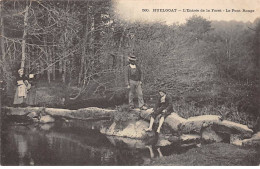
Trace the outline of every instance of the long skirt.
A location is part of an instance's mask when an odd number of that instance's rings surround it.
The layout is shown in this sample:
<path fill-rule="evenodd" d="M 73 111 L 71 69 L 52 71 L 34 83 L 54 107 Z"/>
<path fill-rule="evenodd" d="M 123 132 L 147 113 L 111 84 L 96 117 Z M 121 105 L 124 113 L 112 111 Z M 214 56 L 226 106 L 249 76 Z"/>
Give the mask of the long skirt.
<path fill-rule="evenodd" d="M 29 105 L 33 106 L 37 104 L 36 99 L 36 87 L 34 86 L 32 86 L 30 90 L 28 90 L 26 101 L 26 104 Z"/>
<path fill-rule="evenodd" d="M 18 93 L 19 93 L 18 89 L 19 91 L 19 87 L 17 87 L 16 90 L 14 98 L 14 100 L 13 104 L 20 104 L 25 103 L 26 99 L 24 96 L 19 97 Z"/>

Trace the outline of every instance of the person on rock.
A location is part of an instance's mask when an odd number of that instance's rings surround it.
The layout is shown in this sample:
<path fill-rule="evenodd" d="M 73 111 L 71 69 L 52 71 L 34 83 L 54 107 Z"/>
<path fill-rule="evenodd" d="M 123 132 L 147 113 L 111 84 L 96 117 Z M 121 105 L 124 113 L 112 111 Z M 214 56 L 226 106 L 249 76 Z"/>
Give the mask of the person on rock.
<path fill-rule="evenodd" d="M 133 100 L 134 96 L 134 92 L 136 91 L 138 98 L 139 109 L 140 108 L 142 110 L 148 109 L 144 106 L 144 103 L 142 89 L 141 84 L 142 86 L 142 81 L 143 77 L 142 72 L 140 68 L 136 63 L 136 57 L 133 55 L 132 55 L 128 57 L 129 61 L 129 65 L 127 66 L 126 73 L 126 80 L 127 88 L 130 89 L 129 94 L 129 105 L 130 109 L 132 109 L 134 108 L 134 104 Z"/>
<path fill-rule="evenodd" d="M 29 87 L 29 84 L 28 79 L 24 74 L 24 73 L 23 69 L 19 69 L 18 71 L 18 75 L 16 79 L 16 84 L 17 86 L 14 98 L 14 103 L 13 101 L 14 106 L 20 106 L 25 107 L 26 105 L 27 91 Z"/>
<path fill-rule="evenodd" d="M 160 133 L 161 128 L 164 121 L 166 117 L 172 113 L 173 111 L 172 101 L 172 97 L 168 94 L 166 94 L 165 90 L 160 89 L 159 92 L 160 97 L 158 99 L 153 112 L 151 114 L 150 123 L 149 128 L 145 129 L 147 131 L 152 131 L 153 124 L 156 117 L 159 116 L 160 116 L 159 125 L 157 131 L 157 133 Z"/>

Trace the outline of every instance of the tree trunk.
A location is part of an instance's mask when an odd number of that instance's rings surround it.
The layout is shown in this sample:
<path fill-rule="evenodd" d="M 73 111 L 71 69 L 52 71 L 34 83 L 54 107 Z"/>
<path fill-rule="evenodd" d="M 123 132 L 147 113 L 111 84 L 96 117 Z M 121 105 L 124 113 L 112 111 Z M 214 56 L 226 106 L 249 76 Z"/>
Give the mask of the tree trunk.
<path fill-rule="evenodd" d="M 29 8 L 27 4 L 25 11 L 24 20 L 24 28 L 23 32 L 22 45 L 22 56 L 21 65 L 21 69 L 24 69 L 26 56 L 26 50 L 25 52 L 26 48 L 26 43 L 25 45 L 26 41 L 27 32 L 28 16 Z"/>
<path fill-rule="evenodd" d="M 42 76 L 44 73 L 44 65 L 42 61 L 40 59 L 40 70 Z"/>
<path fill-rule="evenodd" d="M 48 83 L 52 82 L 51 81 L 50 76 L 50 69 L 48 67 L 47 72 Z"/>
<path fill-rule="evenodd" d="M 62 75 L 63 66 L 61 65 L 63 65 L 62 62 L 63 62 L 61 58 L 59 58 L 59 79 Z"/>
<path fill-rule="evenodd" d="M 68 73 L 69 77 L 69 85 L 71 83 L 72 79 L 72 73 L 73 69 L 72 66 L 73 66 L 71 61 L 69 60 L 68 59 L 69 71 Z"/>
<path fill-rule="evenodd" d="M 89 27 L 88 22 L 88 12 L 87 10 L 87 14 L 86 18 L 87 17 L 85 25 L 85 29 L 83 39 L 83 47 L 81 55 L 81 65 L 79 74 L 78 83 L 79 84 L 81 83 L 81 79 L 84 69 L 84 68 L 86 65 L 85 61 L 86 55 L 86 47 L 87 43 L 86 45 L 88 33 L 88 25 Z"/>
<path fill-rule="evenodd" d="M 46 72 L 47 70 L 47 75 L 48 83 L 52 82 L 51 81 L 50 74 L 51 76 L 51 67 L 48 66 L 51 64 L 52 64 L 51 59 L 51 57 L 49 53 L 49 49 L 47 45 L 47 41 L 45 37 L 44 39 L 44 46 L 45 54 L 47 62 L 47 68 Z"/>
<path fill-rule="evenodd" d="M 102 20 L 101 22 L 101 9 L 99 8 L 102 8 L 101 4 L 103 3 L 101 2 L 97 2 L 97 6 L 98 6 L 96 9 L 94 16 L 94 30 L 95 28 L 94 37 L 94 55 L 99 56 L 100 44 L 101 35 L 101 31 L 100 29 L 102 28 L 100 28 Z"/>
<path fill-rule="evenodd" d="M 81 78 L 83 73 L 85 58 L 85 46 L 84 46 L 82 50 L 81 59 L 81 65 L 78 79 L 78 84 L 79 86 L 81 82 Z M 84 41 L 83 39 L 83 45 L 85 45 Z"/>
<path fill-rule="evenodd" d="M 66 57 L 62 59 L 63 63 L 62 68 L 62 82 L 64 83 L 66 82 L 66 78 L 67 70 L 66 71 L 67 63 L 67 58 L 66 60 L 67 54 L 67 47 L 66 49 L 67 35 L 68 31 L 66 27 L 64 34 L 64 37 L 62 37 L 63 43 L 63 53 L 62 57 Z"/>
<path fill-rule="evenodd" d="M 56 64 L 53 64 L 52 69 L 52 73 L 53 81 L 57 80 L 56 79 L 56 73 L 55 75 L 56 71 Z M 55 59 L 52 61 L 55 62 Z"/>
<path fill-rule="evenodd" d="M 64 59 L 63 62 L 63 71 L 62 78 L 62 82 L 65 83 L 66 77 L 66 72 L 67 74 L 66 69 L 67 64 L 66 63 L 66 59 Z M 66 51 L 65 54 L 64 56 L 66 56 Z"/>
<path fill-rule="evenodd" d="M 93 66 L 95 70 L 93 71 L 99 71 L 100 67 L 100 56 L 101 40 L 101 29 L 102 21 L 101 17 L 102 5 L 102 1 L 98 2 L 94 5 L 97 5 L 96 9 L 95 7 L 94 20 L 94 51 L 93 49 L 94 53 L 93 56 L 94 56 L 93 60 L 94 60 L 93 64 L 94 64 Z"/>
<path fill-rule="evenodd" d="M 1 48 L 2 56 L 1 54 L 2 58 L 1 58 L 3 62 L 4 63 L 5 61 L 5 54 L 6 56 L 5 49 L 5 45 L 4 47 L 5 41 L 3 35 L 4 37 L 4 24 L 3 20 L 4 20 L 2 13 L 3 1 L 1 1 L 0 11 L 1 21 L 0 20 L 1 24 L 0 27 L 1 25 L 1 38 L 0 36 L 1 40 Z M 2 65 L 4 66 L 4 64 Z"/>
<path fill-rule="evenodd" d="M 4 63 L 6 62 L 5 61 L 5 53 L 4 42 L 4 38 L 2 36 L 4 36 L 4 30 L 3 17 L 2 13 L 3 1 L 1 1 L 0 4 L 1 5 L 0 8 L 0 15 L 1 19 L 0 23 L 1 29 L 1 48 L 2 56 L 1 58 L 3 62 Z M 2 131 L 2 114 L 1 110 L 2 106 L 2 97 L 1 99 L 2 93 L 2 82 L 5 66 L 5 64 L 4 65 L 3 63 L 2 69 L 0 69 L 0 122 L 1 120 L 0 126 L 0 130 L 1 132 Z M 2 151 L 1 147 L 2 149 L 1 142 L 1 136 L 0 139 L 0 152 L 2 152 L 1 149 Z M 1 161 L 1 157 L 0 160 L 0 164 L 2 164 Z M 0 132 L 0 134 L 2 133 Z"/>
<path fill-rule="evenodd" d="M 0 126 L 0 130 L 1 132 L 2 131 L 2 111 L 1 113 L 2 109 L 2 89 L 3 91 L 2 87 L 2 83 L 3 81 L 1 79 L 3 78 L 1 77 L 0 76 L 0 122 L 1 120 Z M 2 151 L 1 147 L 1 142 L 2 144 L 1 140 L 2 142 L 1 138 L 3 137 L 0 137 L 0 153 L 1 151 L 2 153 L 1 149 Z M 0 70 L 1 76 L 2 76 L 3 73 L 1 69 Z M 0 160 L 0 164 L 2 164 L 1 161 L 1 157 Z M 2 133 L 0 132 L 0 134 Z"/>
<path fill-rule="evenodd" d="M 48 50 L 49 60 L 49 64 L 53 64 L 53 62 L 51 50 L 49 47 L 48 49 L 47 52 Z M 49 75 L 50 73 L 49 78 L 49 84 L 51 82 L 51 78 L 53 67 L 52 65 L 51 67 L 49 67 L 48 71 L 49 69 Z"/>

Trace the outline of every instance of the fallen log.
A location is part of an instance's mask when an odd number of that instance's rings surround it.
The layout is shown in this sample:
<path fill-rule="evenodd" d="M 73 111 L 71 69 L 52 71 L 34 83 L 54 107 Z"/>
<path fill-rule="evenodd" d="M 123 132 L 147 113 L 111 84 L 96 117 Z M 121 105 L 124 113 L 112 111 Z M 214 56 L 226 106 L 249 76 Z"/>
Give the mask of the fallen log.
<path fill-rule="evenodd" d="M 200 115 L 202 116 L 197 116 L 188 118 L 187 120 L 182 123 L 181 124 L 180 128 L 181 132 L 185 134 L 192 133 L 198 133 L 198 135 L 201 131 L 201 129 L 211 125 L 216 122 L 220 122 L 220 116 L 214 115 Z"/>
<path fill-rule="evenodd" d="M 214 123 L 212 127 L 216 132 L 230 134 L 239 134 L 242 139 L 246 138 L 250 138 L 252 136 L 253 130 L 248 128 L 246 125 L 241 124 L 226 120 L 222 120 L 224 121 L 214 122 Z"/>
<path fill-rule="evenodd" d="M 3 110 L 4 113 L 9 116 L 14 115 L 22 116 L 27 115 L 30 113 L 35 112 L 38 114 L 39 112 L 50 115 L 54 117 L 60 117 L 76 119 L 84 120 L 95 119 L 100 119 L 109 118 L 113 117 L 113 114 L 116 113 L 116 110 L 103 109 L 95 107 L 91 107 L 75 110 L 62 109 L 54 108 L 34 107 L 18 108 L 8 107 L 4 107 Z"/>

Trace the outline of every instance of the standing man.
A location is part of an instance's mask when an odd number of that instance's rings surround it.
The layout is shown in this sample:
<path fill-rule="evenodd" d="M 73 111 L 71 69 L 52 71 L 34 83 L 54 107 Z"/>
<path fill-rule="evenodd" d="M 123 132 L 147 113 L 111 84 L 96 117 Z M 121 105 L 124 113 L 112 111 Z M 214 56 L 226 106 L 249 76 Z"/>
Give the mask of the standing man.
<path fill-rule="evenodd" d="M 134 104 L 133 100 L 134 96 L 134 92 L 136 91 L 138 98 L 138 104 L 140 109 L 143 110 L 147 109 L 144 105 L 143 95 L 141 86 L 143 77 L 142 74 L 140 67 L 136 64 L 136 57 L 133 55 L 132 55 L 128 57 L 129 61 L 129 64 L 126 69 L 126 80 L 127 88 L 129 88 L 130 89 L 129 94 L 129 105 L 130 109 L 132 109 L 134 108 Z"/>

